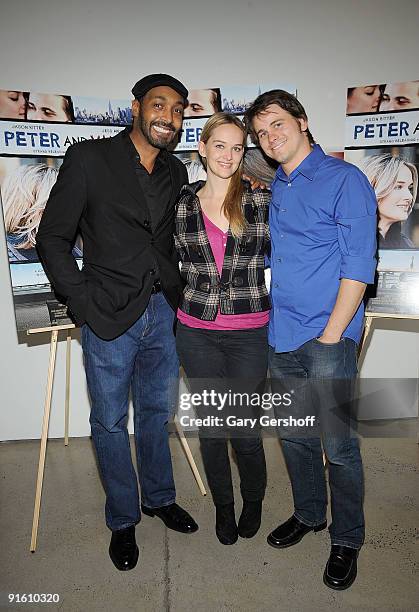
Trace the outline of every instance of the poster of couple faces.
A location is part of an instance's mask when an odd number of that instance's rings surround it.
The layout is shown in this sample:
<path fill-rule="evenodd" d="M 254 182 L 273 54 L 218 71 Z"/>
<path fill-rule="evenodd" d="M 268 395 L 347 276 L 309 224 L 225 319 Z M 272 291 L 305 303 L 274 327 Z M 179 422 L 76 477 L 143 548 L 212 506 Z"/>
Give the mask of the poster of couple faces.
<path fill-rule="evenodd" d="M 36 252 L 36 233 L 51 190 L 57 178 L 60 166 L 69 145 L 85 140 L 114 136 L 132 122 L 131 100 L 93 98 L 63 94 L 0 90 L 0 190 L 6 241 L 0 256 L 8 257 L 17 328 L 18 332 L 70 323 L 65 307 L 56 299 Z M 205 178 L 205 172 L 197 152 L 200 134 L 207 119 L 216 112 L 222 110 L 241 116 L 259 93 L 278 87 L 295 94 L 295 86 L 282 83 L 266 83 L 249 86 L 230 86 L 190 90 L 182 131 L 174 152 L 186 166 L 190 182 Z M 254 147 L 246 153 L 245 171 L 269 184 L 275 172 Z M 79 267 L 82 267 L 82 239 L 77 236 L 72 251 Z"/>
<path fill-rule="evenodd" d="M 349 88 L 347 92 L 347 108 L 344 159 L 359 167 L 366 175 L 375 191 L 378 205 L 378 257 L 377 282 L 370 294 L 366 313 L 395 314 L 401 316 L 419 316 L 419 211 L 418 188 L 419 150 L 419 80 L 406 82 L 371 84 Z"/>

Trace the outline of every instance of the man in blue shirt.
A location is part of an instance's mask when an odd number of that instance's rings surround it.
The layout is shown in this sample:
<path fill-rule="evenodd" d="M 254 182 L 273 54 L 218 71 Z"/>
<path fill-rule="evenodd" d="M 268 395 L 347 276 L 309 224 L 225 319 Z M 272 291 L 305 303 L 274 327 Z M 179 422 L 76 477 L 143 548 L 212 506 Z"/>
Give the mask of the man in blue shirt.
<path fill-rule="evenodd" d="M 329 464 L 332 522 L 329 528 L 332 546 L 323 579 L 328 587 L 339 590 L 348 588 L 356 578 L 358 552 L 364 541 L 363 492 L 363 473 L 358 441 L 342 424 L 348 416 L 353 383 L 357 372 L 357 345 L 361 337 L 363 317 L 362 299 L 367 284 L 374 281 L 376 262 L 376 199 L 368 180 L 355 166 L 326 155 L 310 134 L 306 112 L 296 97 L 282 90 L 274 90 L 260 95 L 246 112 L 245 120 L 254 143 L 279 164 L 272 186 L 272 200 L 270 209 L 272 314 L 269 329 L 270 359 L 269 363 L 273 391 L 293 388 L 295 393 L 292 409 L 293 416 L 320 414 L 322 435 L 314 431 L 281 431 L 282 446 L 291 481 L 294 500 L 294 515 L 268 536 L 268 543 L 277 548 L 284 548 L 296 544 L 310 531 L 318 531 L 326 527 L 327 492 L 322 453 L 322 445 Z"/>

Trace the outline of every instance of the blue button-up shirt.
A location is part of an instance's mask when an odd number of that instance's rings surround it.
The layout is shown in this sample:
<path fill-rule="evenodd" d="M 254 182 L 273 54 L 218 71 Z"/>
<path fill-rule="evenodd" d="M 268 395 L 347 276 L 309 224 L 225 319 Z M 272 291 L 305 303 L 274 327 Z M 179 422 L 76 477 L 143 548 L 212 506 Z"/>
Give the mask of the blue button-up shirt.
<path fill-rule="evenodd" d="M 357 167 L 342 160 L 325 155 L 320 146 L 314 145 L 313 150 L 288 177 L 279 166 L 272 187 L 272 200 L 270 208 L 271 254 L 271 286 L 272 308 L 269 329 L 269 343 L 278 353 L 295 350 L 306 342 L 322 334 L 335 304 L 341 279 L 345 278 L 372 284 L 374 280 L 376 261 L 376 196 L 366 177 Z M 363 303 L 342 335 L 359 342 L 361 334 L 363 318 Z"/>

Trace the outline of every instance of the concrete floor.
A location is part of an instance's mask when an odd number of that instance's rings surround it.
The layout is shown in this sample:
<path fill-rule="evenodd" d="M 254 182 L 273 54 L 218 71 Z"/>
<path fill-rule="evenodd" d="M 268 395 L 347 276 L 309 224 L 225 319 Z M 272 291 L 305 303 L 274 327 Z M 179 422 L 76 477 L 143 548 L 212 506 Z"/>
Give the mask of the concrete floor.
<path fill-rule="evenodd" d="M 335 592 L 322 585 L 322 574 L 329 552 L 328 533 L 308 534 L 298 546 L 280 551 L 266 545 L 266 534 L 290 515 L 292 508 L 290 486 L 277 439 L 265 439 L 269 479 L 261 531 L 253 538 L 228 547 L 220 545 L 214 534 L 214 514 L 211 499 L 200 495 L 178 441 L 173 434 L 171 441 L 179 503 L 189 510 L 201 527 L 196 534 L 184 535 L 167 530 L 160 519 L 145 517 L 137 529 L 137 540 L 140 545 L 140 560 L 135 570 L 125 573 L 116 571 L 108 557 L 109 532 L 102 520 L 104 496 L 97 474 L 95 459 L 89 439 L 72 439 L 67 449 L 60 440 L 49 441 L 37 552 L 29 554 L 35 482 L 40 442 L 0 443 L 0 514 L 1 534 L 0 559 L 0 608 L 14 610 L 7 603 L 7 593 L 59 593 L 61 603 L 45 605 L 26 604 L 23 609 L 79 611 L 209 611 L 308 611 L 348 610 L 417 611 L 419 602 L 418 507 L 418 446 L 415 439 L 364 439 L 362 443 L 365 469 L 367 537 L 359 559 L 358 579 L 349 591 Z M 189 438 L 190 444 L 201 472 L 202 466 L 196 438 Z"/>

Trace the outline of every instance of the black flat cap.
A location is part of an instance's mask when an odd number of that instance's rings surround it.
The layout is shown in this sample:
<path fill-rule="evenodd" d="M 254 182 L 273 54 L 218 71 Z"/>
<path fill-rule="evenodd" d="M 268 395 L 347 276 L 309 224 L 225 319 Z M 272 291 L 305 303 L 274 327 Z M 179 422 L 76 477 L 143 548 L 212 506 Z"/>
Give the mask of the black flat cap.
<path fill-rule="evenodd" d="M 145 95 L 150 89 L 160 86 L 166 86 L 172 88 L 182 96 L 186 100 L 188 96 L 188 91 L 180 81 L 170 75 L 164 74 L 152 74 L 143 78 L 136 83 L 132 89 L 132 93 L 136 99 L 138 99 Z"/>

